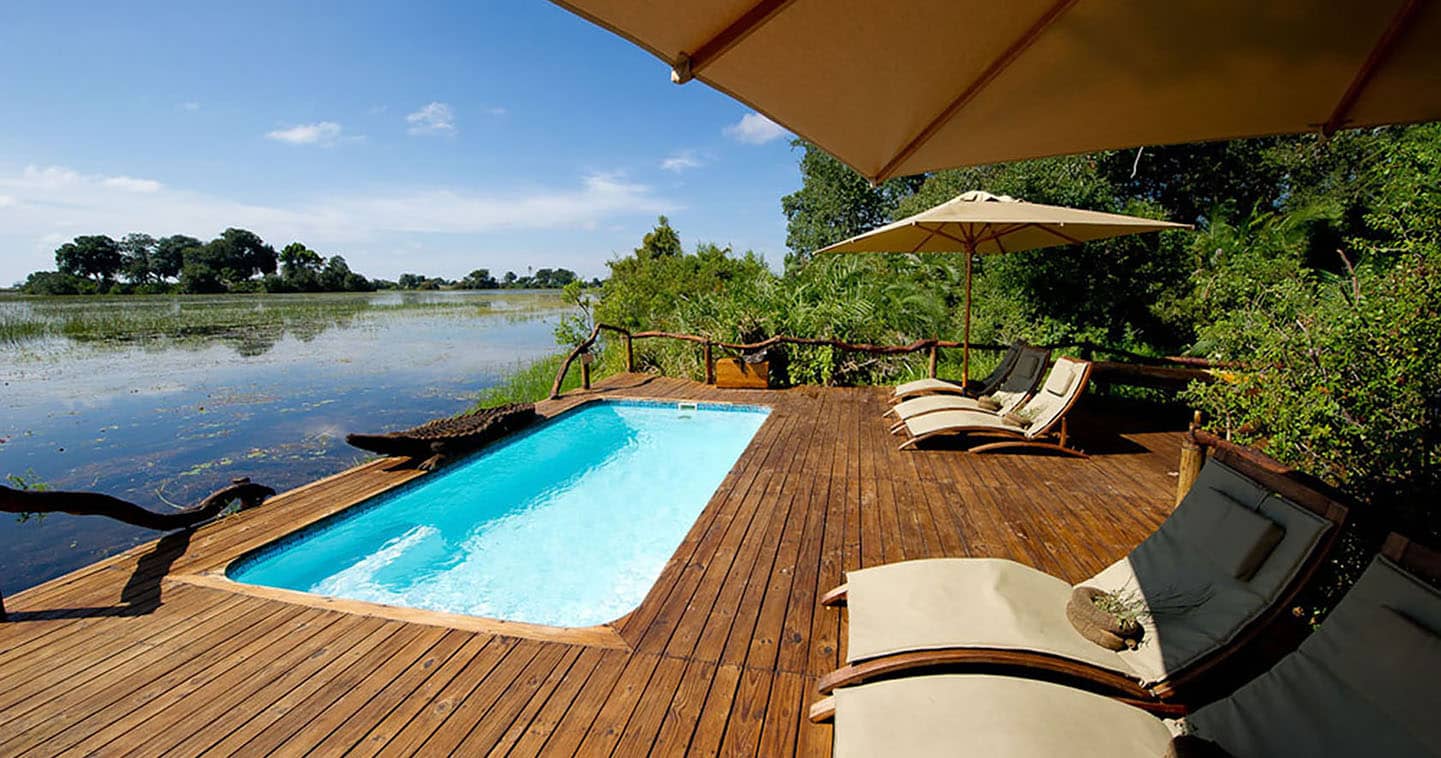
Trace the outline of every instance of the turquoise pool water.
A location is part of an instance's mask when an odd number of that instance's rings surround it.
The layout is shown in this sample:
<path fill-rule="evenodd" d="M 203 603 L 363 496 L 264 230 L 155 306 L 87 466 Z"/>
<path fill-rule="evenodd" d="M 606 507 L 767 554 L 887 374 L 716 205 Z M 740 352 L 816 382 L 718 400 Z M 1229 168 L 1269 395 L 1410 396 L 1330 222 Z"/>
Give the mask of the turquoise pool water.
<path fill-rule="evenodd" d="M 228 569 L 229 578 L 239 582 L 394 605 L 559 626 L 587 626 L 616 620 L 639 604 L 703 508 L 770 412 L 762 407 L 629 401 L 592 402 L 453 466 L 347 510 L 243 558 Z"/>

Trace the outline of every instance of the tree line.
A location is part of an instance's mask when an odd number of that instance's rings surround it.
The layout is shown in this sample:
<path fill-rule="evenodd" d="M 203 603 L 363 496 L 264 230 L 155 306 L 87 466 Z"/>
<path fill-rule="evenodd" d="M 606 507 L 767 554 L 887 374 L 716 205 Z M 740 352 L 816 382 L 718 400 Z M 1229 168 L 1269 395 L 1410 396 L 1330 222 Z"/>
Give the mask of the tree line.
<path fill-rule="evenodd" d="M 441 289 L 560 288 L 579 278 L 572 270 L 543 268 L 523 276 L 508 271 L 497 281 L 487 269 L 477 269 L 459 281 L 408 273 L 393 281 L 367 277 L 352 270 L 342 255 L 324 256 L 300 242 L 291 242 L 278 252 L 252 231 L 230 227 L 209 242 L 185 235 L 158 237 L 143 233 L 130 233 L 118 240 L 105 235 L 80 235 L 55 250 L 56 270 L 32 272 L 17 288 L 23 293 L 38 295 L 127 294 L 166 294 L 367 292 L 385 289 L 437 290 Z"/>

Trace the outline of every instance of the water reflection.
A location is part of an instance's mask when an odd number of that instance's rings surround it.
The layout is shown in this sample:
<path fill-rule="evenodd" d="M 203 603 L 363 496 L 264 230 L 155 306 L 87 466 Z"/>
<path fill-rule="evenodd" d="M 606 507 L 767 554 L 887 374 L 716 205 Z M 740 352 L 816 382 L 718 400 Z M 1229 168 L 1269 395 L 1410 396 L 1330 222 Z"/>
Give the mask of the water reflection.
<path fill-rule="evenodd" d="M 345 432 L 394 430 L 464 409 L 471 395 L 528 361 L 556 350 L 551 333 L 559 314 L 554 296 L 507 293 L 387 293 L 355 295 L 114 299 L 76 305 L 53 300 L 0 299 L 0 308 L 61 324 L 73 331 L 0 347 L 0 474 L 30 475 L 57 488 L 101 490 L 157 509 L 193 502 L 240 475 L 283 490 L 336 472 L 363 459 L 343 442 Z M 51 515 L 38 525 L 0 517 L 0 591 L 12 592 L 153 537 L 153 533 L 102 520 Z"/>

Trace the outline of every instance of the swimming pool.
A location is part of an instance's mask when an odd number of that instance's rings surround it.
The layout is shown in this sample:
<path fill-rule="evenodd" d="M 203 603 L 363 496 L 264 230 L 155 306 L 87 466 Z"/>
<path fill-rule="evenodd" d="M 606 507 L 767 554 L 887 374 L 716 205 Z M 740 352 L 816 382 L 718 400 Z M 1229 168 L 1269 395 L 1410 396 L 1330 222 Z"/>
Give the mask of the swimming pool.
<path fill-rule="evenodd" d="M 708 501 L 768 415 L 767 407 L 719 404 L 605 400 L 591 402 L 441 471 L 355 506 L 243 558 L 227 568 L 228 577 L 236 582 L 415 608 L 565 627 L 589 626 L 615 620 L 638 606 Z"/>

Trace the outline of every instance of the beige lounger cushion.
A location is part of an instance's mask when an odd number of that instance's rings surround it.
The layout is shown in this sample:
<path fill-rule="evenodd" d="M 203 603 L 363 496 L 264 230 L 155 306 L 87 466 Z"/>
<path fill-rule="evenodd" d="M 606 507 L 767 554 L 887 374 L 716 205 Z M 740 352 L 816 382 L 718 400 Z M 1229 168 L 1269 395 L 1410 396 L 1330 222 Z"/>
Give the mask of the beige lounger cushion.
<path fill-rule="evenodd" d="M 1378 557 L 1322 625 L 1296 652 L 1228 698 L 1201 709 L 1186 719 L 1197 734 L 1220 744 L 1235 755 L 1376 756 L 1441 755 L 1441 720 L 1435 689 L 1441 675 L 1441 592 Z"/>
<path fill-rule="evenodd" d="M 849 620 L 846 660 L 851 663 L 906 651 L 965 647 L 1037 651 L 1076 660 L 1137 678 L 1144 685 L 1154 685 L 1231 642 L 1246 625 L 1269 608 L 1290 583 L 1329 527 L 1328 521 L 1261 488 L 1220 462 L 1208 461 L 1192 490 L 1169 519 L 1127 556 L 1082 584 L 1116 592 L 1138 592 L 1154 609 L 1138 649 L 1112 652 L 1085 640 L 1067 621 L 1064 608 L 1073 588 L 1060 579 L 1015 562 L 997 559 L 938 559 L 901 562 L 847 572 Z M 1230 549 L 1231 531 L 1215 528 L 1217 511 L 1255 508 L 1240 497 L 1258 505 L 1254 515 L 1280 527 L 1284 534 L 1248 582 L 1239 580 L 1209 557 Z"/>
<path fill-rule="evenodd" d="M 1129 676 L 1135 675 L 1116 653 L 1084 639 L 1068 621 L 1064 608 L 1073 588 L 1066 581 L 1010 560 L 958 558 L 907 561 L 847 572 L 848 620 L 847 661 L 853 663 L 898 652 L 960 647 L 1039 651 L 1084 662 Z"/>
<path fill-rule="evenodd" d="M 994 414 L 978 410 L 942 410 L 915 416 L 906 420 L 906 426 L 913 437 L 920 437 L 925 435 L 949 430 L 972 429 L 997 430 L 1019 434 L 1027 434 L 1027 428 L 1005 422 L 1002 418 Z"/>
<path fill-rule="evenodd" d="M 903 383 L 895 387 L 894 396 L 899 397 L 921 393 L 936 392 L 960 394 L 963 388 L 957 383 L 931 378 L 927 378 Z"/>
<path fill-rule="evenodd" d="M 994 416 L 1000 412 L 986 410 L 982 407 L 981 399 L 949 395 L 930 395 L 905 400 L 892 408 L 899 419 L 903 420 L 930 413 L 949 410 L 967 410 Z M 993 396 L 1001 405 L 1001 412 L 1008 411 L 1020 405 L 1025 396 L 1022 392 L 1009 397 L 1005 392 L 999 392 Z"/>
<path fill-rule="evenodd" d="M 838 689 L 836 695 L 834 754 L 837 758 L 889 756 L 900 758 L 939 756 L 987 756 L 1027 758 L 1056 758 L 1063 755 L 1079 758 L 1162 758 L 1170 742 L 1171 733 L 1160 720 L 1140 710 L 1101 696 L 1051 683 L 989 675 L 934 675 L 909 677 Z"/>

